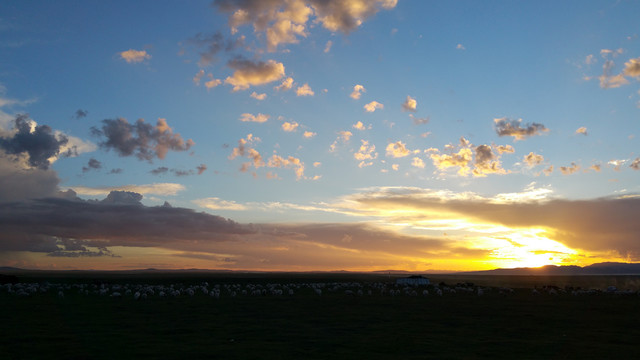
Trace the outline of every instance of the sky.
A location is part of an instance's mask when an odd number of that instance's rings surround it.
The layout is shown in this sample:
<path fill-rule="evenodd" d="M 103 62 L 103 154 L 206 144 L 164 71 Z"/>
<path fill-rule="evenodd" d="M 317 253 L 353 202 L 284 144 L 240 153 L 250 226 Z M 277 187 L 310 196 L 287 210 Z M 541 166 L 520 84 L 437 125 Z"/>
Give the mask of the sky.
<path fill-rule="evenodd" d="M 462 1 L 366 0 L 62 1 L 4 1 L 0 7 L 0 265 L 32 269 L 217 269 L 263 271 L 458 271 L 550 265 L 587 265 L 604 261 L 640 262 L 640 30 L 637 19 L 640 1 Z"/>

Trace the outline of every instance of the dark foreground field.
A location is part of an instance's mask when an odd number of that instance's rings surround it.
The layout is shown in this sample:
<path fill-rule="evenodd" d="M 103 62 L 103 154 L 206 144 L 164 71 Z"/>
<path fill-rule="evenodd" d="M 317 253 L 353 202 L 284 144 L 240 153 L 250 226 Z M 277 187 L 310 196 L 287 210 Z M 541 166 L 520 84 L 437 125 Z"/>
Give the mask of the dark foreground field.
<path fill-rule="evenodd" d="M 343 291 L 324 291 L 320 296 L 310 288 L 299 287 L 293 295 L 269 296 L 221 296 L 217 298 L 203 294 L 157 297 L 134 300 L 133 296 L 111 297 L 65 291 L 64 297 L 57 296 L 57 290 L 24 296 L 0 292 L 0 359 L 57 358 L 72 359 L 159 358 L 202 359 L 324 359 L 523 358 L 541 359 L 558 358 L 626 358 L 636 356 L 640 350 L 640 296 L 599 292 L 591 295 L 573 296 L 569 293 L 532 295 L 532 286 L 556 285 L 562 287 L 578 281 L 584 289 L 590 283 L 634 283 L 638 277 L 523 278 L 511 277 L 440 277 L 431 281 L 453 283 L 464 280 L 481 284 L 486 290 L 481 297 L 474 293 L 446 293 L 441 296 L 433 295 L 433 286 L 428 296 L 366 294 L 367 284 L 390 282 L 386 277 L 359 275 L 213 275 L 209 274 L 181 275 L 49 275 L 20 276 L 20 282 L 47 282 L 57 284 L 142 284 L 178 283 L 183 284 L 220 284 L 223 290 L 229 284 L 321 283 L 361 284 L 365 295 L 349 295 Z M 496 289 L 508 284 L 515 292 L 507 294 Z"/>

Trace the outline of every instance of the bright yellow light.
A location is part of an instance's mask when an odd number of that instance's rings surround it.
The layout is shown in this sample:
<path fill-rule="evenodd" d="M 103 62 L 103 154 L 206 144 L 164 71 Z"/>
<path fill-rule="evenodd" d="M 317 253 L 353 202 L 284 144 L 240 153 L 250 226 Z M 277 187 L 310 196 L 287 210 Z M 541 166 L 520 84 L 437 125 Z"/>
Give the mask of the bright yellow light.
<path fill-rule="evenodd" d="M 575 257 L 576 251 L 554 240 L 549 239 L 545 235 L 546 231 L 543 229 L 511 229 L 512 233 L 504 235 L 502 238 L 492 239 L 495 243 L 501 243 L 501 245 L 492 251 L 490 261 L 498 267 L 504 268 L 523 267 L 538 267 L 546 265 L 558 265 L 564 263 Z"/>

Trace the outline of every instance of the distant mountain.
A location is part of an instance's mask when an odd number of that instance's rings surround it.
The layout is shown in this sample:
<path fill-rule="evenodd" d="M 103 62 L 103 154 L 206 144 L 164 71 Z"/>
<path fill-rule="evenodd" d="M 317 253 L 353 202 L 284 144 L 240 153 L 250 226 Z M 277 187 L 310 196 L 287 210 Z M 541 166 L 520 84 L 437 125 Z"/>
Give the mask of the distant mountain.
<path fill-rule="evenodd" d="M 561 266 L 549 265 L 537 268 L 514 268 L 498 269 L 483 271 L 462 272 L 458 274 L 479 275 L 640 275 L 640 263 L 627 263 L 605 262 L 603 263 L 598 263 L 583 267 L 573 265 L 569 266 Z"/>

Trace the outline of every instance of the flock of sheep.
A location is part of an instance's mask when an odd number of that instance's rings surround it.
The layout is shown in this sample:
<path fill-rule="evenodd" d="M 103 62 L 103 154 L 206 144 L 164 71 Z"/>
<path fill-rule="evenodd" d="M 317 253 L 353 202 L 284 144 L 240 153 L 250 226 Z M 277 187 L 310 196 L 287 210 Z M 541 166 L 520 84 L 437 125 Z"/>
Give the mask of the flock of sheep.
<path fill-rule="evenodd" d="M 342 296 L 348 297 L 377 296 L 400 297 L 484 296 L 489 294 L 508 296 L 518 293 L 527 293 L 533 296 L 600 295 L 640 295 L 640 291 L 620 290 L 613 286 L 604 289 L 586 289 L 567 287 L 545 286 L 540 288 L 516 290 L 504 287 L 483 287 L 468 283 L 459 283 L 455 285 L 447 285 L 443 283 L 417 286 L 403 285 L 381 282 L 324 282 L 233 284 L 210 284 L 206 281 L 197 285 L 173 284 L 152 284 L 66 283 L 9 283 L 0 285 L 0 294 L 22 297 L 45 295 L 52 295 L 62 298 L 69 295 L 98 296 L 117 298 L 130 298 L 140 301 L 151 298 L 166 298 L 206 296 L 214 299 L 244 297 Z"/>

